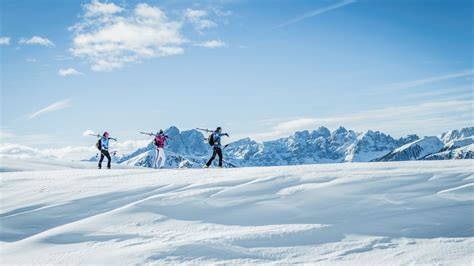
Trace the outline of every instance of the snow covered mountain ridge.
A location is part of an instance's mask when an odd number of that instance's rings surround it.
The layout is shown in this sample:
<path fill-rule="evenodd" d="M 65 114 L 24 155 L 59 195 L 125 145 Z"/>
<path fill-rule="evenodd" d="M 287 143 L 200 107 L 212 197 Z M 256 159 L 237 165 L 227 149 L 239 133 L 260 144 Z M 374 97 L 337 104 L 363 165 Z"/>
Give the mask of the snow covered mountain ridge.
<path fill-rule="evenodd" d="M 357 132 L 340 127 L 332 132 L 324 126 L 312 131 L 305 130 L 296 132 L 290 137 L 259 143 L 249 138 L 240 139 L 229 144 L 224 151 L 225 167 L 248 166 L 267 166 L 290 165 L 325 163 L 388 161 L 421 160 L 474 159 L 474 127 L 469 127 L 444 133 L 439 136 L 433 136 L 421 138 L 416 135 L 410 135 L 397 139 L 379 131 Z M 199 131 L 195 130 L 180 131 L 177 127 L 170 127 L 164 132 L 171 137 L 165 149 L 168 155 L 167 167 L 201 167 L 210 155 L 211 148 L 205 141 L 206 137 Z M 151 167 L 153 159 L 155 155 L 152 140 L 148 145 L 118 159 L 118 163 L 136 166 Z"/>

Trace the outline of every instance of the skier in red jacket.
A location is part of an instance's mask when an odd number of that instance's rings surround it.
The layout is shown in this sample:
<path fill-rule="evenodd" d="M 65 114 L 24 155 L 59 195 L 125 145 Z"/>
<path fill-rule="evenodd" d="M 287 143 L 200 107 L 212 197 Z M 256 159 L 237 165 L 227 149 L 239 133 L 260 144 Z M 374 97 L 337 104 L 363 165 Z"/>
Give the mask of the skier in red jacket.
<path fill-rule="evenodd" d="M 160 159 L 161 159 L 160 166 L 158 167 L 163 168 L 164 168 L 165 163 L 166 159 L 166 156 L 163 148 L 164 148 L 165 143 L 167 138 L 169 138 L 161 129 L 158 134 L 155 136 L 155 140 L 154 143 L 156 147 L 156 153 L 155 160 L 153 166 L 153 167 L 157 168 L 157 164 Z"/>

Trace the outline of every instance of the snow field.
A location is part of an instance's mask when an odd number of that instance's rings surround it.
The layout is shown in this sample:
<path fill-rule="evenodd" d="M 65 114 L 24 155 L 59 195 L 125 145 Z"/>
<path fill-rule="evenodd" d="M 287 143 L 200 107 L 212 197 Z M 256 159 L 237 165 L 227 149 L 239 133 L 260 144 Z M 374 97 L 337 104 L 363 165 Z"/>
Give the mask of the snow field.
<path fill-rule="evenodd" d="M 107 170 L 77 169 L 1 173 L 0 246 L 2 264 L 23 263 L 77 264 L 94 263 L 122 264 L 163 263 L 259 263 L 410 264 L 431 264 L 468 265 L 473 262 L 474 246 L 474 177 L 472 160 L 433 161 L 307 165 L 303 166 L 220 169 L 157 170 L 149 169 L 117 169 Z"/>

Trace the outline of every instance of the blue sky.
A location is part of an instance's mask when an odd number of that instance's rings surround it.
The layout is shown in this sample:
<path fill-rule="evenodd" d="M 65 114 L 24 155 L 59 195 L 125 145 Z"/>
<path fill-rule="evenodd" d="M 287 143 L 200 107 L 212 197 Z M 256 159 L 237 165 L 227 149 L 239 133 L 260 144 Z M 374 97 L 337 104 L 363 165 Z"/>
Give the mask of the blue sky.
<path fill-rule="evenodd" d="M 234 139 L 249 136 L 258 140 L 266 140 L 289 135 L 294 131 L 326 126 L 333 130 L 340 125 L 359 131 L 379 130 L 397 137 L 412 133 L 422 135 L 436 135 L 444 131 L 473 125 L 473 6 L 470 0 L 399 0 L 241 1 L 237 0 L 195 1 L 121 0 L 117 1 L 3 0 L 1 4 L 1 120 L 2 142 L 21 144 L 39 148 L 90 145 L 91 139 L 81 135 L 86 130 L 107 131 L 122 140 L 143 140 L 138 131 L 153 131 L 175 125 L 182 129 L 223 126 Z"/>

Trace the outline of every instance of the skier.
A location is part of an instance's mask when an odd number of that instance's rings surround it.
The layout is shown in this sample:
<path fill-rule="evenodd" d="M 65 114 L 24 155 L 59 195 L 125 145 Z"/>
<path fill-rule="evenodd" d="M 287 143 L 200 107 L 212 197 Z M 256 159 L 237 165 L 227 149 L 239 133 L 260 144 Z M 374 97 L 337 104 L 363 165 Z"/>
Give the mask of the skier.
<path fill-rule="evenodd" d="M 209 168 L 216 156 L 216 154 L 219 158 L 219 162 L 218 166 L 222 168 L 222 164 L 223 158 L 221 144 L 221 136 L 225 136 L 229 137 L 229 134 L 225 133 L 222 133 L 222 129 L 221 127 L 217 127 L 217 129 L 213 132 L 209 138 L 209 144 L 214 147 L 213 148 L 213 153 L 211 157 L 208 161 L 204 166 L 204 168 Z"/>
<path fill-rule="evenodd" d="M 101 169 L 103 160 L 104 160 L 104 157 L 107 157 L 108 161 L 107 164 L 107 168 L 110 169 L 111 167 L 111 157 L 108 150 L 109 148 L 109 134 L 106 130 L 106 132 L 104 132 L 102 136 L 99 140 L 97 144 L 98 149 L 99 147 L 100 153 L 100 159 L 98 164 L 98 168 Z"/>
<path fill-rule="evenodd" d="M 164 168 L 165 163 L 166 159 L 166 156 L 163 148 L 166 141 L 169 137 L 168 136 L 164 134 L 163 130 L 160 130 L 158 134 L 156 134 L 154 143 L 156 147 L 156 153 L 155 160 L 153 166 L 153 167 L 157 168 L 157 164 L 160 159 L 161 159 L 160 166 L 160 168 Z"/>

